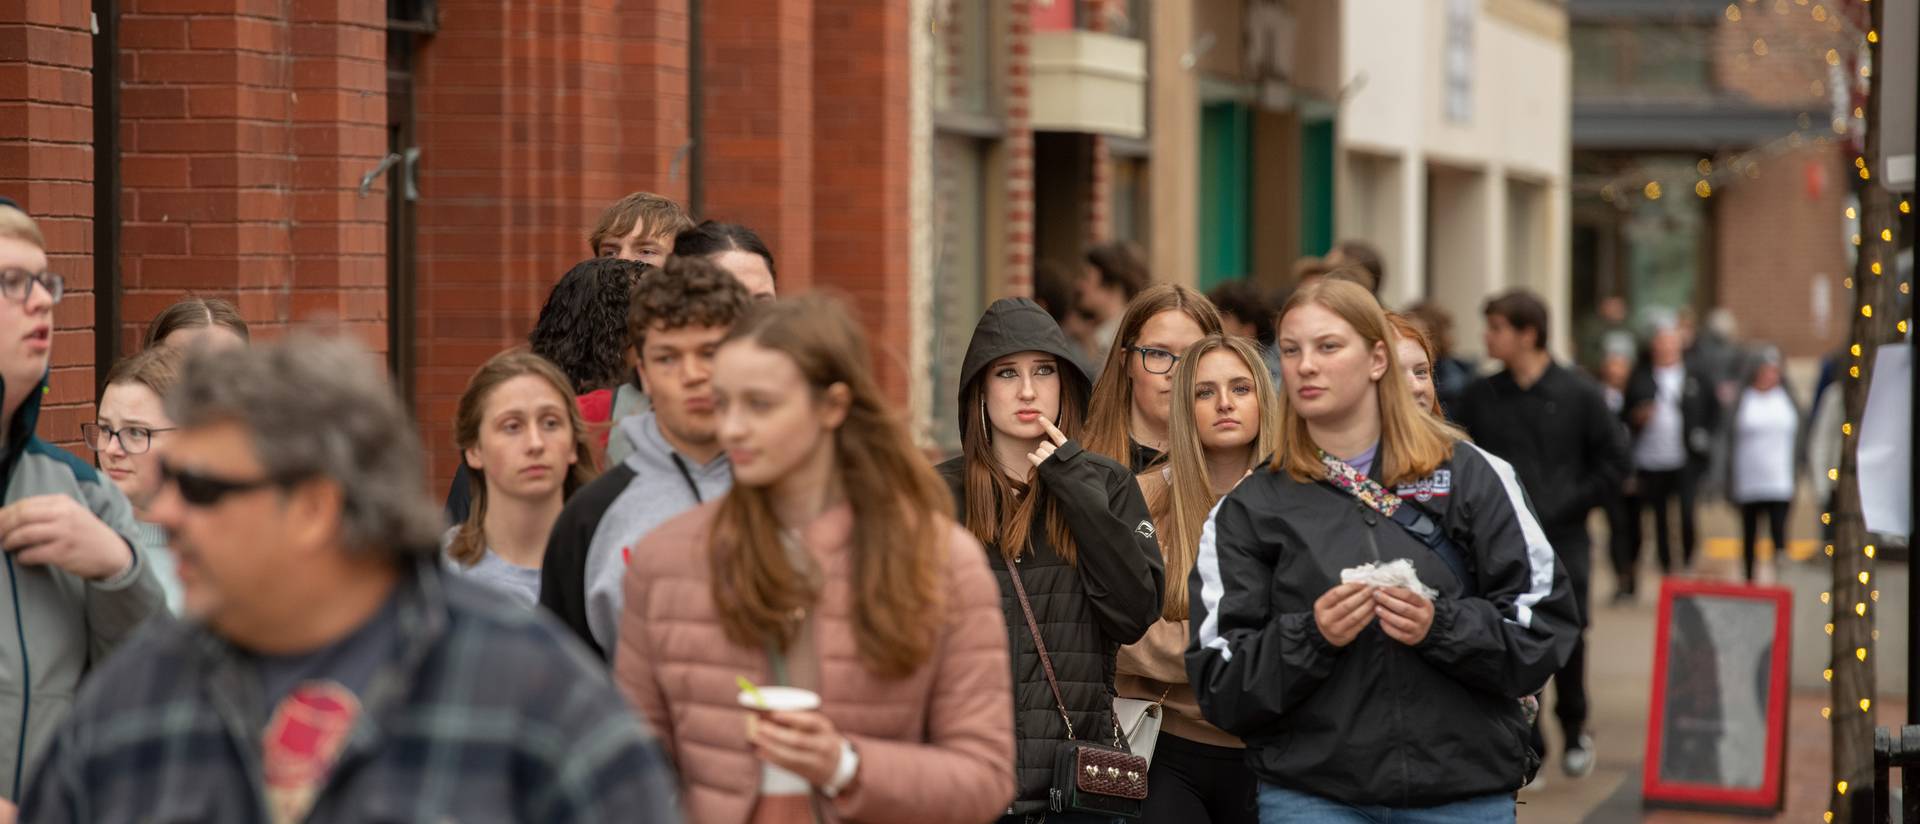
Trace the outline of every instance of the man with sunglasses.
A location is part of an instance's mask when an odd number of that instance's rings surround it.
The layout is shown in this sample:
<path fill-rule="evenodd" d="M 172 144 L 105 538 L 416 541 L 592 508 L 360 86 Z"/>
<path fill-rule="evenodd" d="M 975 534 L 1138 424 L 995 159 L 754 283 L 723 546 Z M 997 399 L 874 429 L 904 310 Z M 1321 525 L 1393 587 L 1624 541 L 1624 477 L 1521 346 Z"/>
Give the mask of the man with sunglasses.
<path fill-rule="evenodd" d="M 154 622 L 84 689 L 25 795 L 22 819 L 32 821 L 674 821 L 672 775 L 657 747 L 596 662 L 557 624 L 445 573 L 438 559 L 443 519 L 426 491 L 418 432 L 376 358 L 350 341 L 299 336 L 265 347 L 192 353 L 166 403 L 175 428 L 160 459 L 160 484 L 147 513 L 170 534 L 182 585 L 184 622 Z"/>
<path fill-rule="evenodd" d="M 140 546 L 131 505 L 114 484 L 68 453 L 37 438 L 35 432 L 48 376 L 54 309 L 64 295 L 64 278 L 49 272 L 44 238 L 35 222 L 12 201 L 0 197 L 0 429 L 0 549 L 4 549 L 4 582 L 0 582 L 0 713 L 0 821 L 10 814 L 9 800 L 21 797 L 24 783 L 66 712 L 80 683 L 143 619 L 164 609 L 160 586 L 143 559 L 156 548 Z"/>

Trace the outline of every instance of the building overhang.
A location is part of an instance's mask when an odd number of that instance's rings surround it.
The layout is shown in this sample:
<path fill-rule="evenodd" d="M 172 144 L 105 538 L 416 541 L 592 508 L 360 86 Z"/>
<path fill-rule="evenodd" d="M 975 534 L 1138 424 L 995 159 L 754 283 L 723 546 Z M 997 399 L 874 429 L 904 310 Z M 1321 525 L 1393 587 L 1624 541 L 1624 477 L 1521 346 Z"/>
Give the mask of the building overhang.
<path fill-rule="evenodd" d="M 1747 148 L 1767 143 L 1802 129 L 1800 118 L 1805 110 L 1766 107 L 1735 100 L 1654 102 L 1650 101 L 1575 101 L 1572 106 L 1572 141 L 1574 150 L 1713 151 Z"/>
<path fill-rule="evenodd" d="M 1145 43 L 1137 39 L 1081 30 L 1035 32 L 1032 42 L 1032 128 L 1038 131 L 1082 132 L 1132 138 L 1146 136 L 1147 51 Z"/>

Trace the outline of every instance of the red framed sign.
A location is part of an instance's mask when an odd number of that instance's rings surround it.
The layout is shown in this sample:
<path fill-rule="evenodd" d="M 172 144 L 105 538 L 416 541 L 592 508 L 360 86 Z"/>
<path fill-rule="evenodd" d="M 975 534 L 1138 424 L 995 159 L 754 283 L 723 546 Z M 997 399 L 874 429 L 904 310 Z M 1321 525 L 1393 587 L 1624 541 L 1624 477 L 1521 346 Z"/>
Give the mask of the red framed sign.
<path fill-rule="evenodd" d="M 1767 814 L 1779 811 L 1783 805 L 1791 633 L 1791 591 L 1785 588 L 1668 578 L 1661 586 L 1642 790 L 1645 805 Z"/>

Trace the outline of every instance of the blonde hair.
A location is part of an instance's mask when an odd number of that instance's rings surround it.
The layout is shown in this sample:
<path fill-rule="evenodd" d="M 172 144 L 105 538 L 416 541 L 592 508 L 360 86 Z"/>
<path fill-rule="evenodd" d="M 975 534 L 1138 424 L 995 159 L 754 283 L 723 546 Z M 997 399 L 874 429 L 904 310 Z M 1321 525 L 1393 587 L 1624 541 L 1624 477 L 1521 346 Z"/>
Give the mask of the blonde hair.
<path fill-rule="evenodd" d="M 1418 319 L 1396 312 L 1386 312 L 1386 319 L 1398 336 L 1418 345 L 1427 357 L 1430 372 L 1437 363 L 1434 345 Z M 1430 411 L 1436 415 L 1444 415 L 1436 392 L 1432 397 Z"/>
<path fill-rule="evenodd" d="M 1322 278 L 1296 290 L 1280 312 L 1281 324 L 1289 313 L 1310 304 L 1322 307 L 1344 320 L 1355 330 L 1367 349 L 1383 348 L 1388 362 L 1386 371 L 1375 383 L 1375 397 L 1380 409 L 1380 453 L 1375 474 L 1385 486 L 1407 483 L 1431 474 L 1451 458 L 1455 442 L 1464 439 L 1463 433 L 1414 405 L 1412 394 L 1401 370 L 1386 314 L 1370 291 L 1360 284 L 1340 279 Z M 1318 448 L 1308 432 L 1306 421 L 1294 407 L 1290 396 L 1281 397 L 1281 440 L 1269 468 L 1285 472 L 1302 483 L 1328 477 Z"/>
<path fill-rule="evenodd" d="M 645 226 L 648 238 L 664 240 L 666 245 L 671 248 L 677 235 L 681 232 L 696 226 L 680 204 L 668 197 L 642 191 L 629 194 L 607 208 L 602 214 L 590 234 L 589 241 L 590 253 L 597 256 L 603 241 L 625 237 L 637 226 Z"/>
<path fill-rule="evenodd" d="M 1166 311 L 1181 311 L 1193 320 L 1205 335 L 1222 335 L 1223 327 L 1219 312 L 1205 296 L 1183 285 L 1162 282 L 1141 291 L 1129 304 L 1110 348 L 1104 368 L 1093 389 L 1083 444 L 1084 448 L 1111 458 L 1125 466 L 1131 466 L 1130 431 L 1133 380 L 1126 364 L 1144 326 L 1150 319 Z"/>
<path fill-rule="evenodd" d="M 1194 404 L 1199 363 L 1208 353 L 1229 352 L 1239 357 L 1252 378 L 1258 410 L 1256 438 L 1250 445 L 1246 468 L 1251 469 L 1277 448 L 1279 440 L 1279 400 L 1263 359 L 1251 340 L 1235 336 L 1211 335 L 1189 347 L 1174 371 L 1168 457 L 1171 479 L 1161 482 L 1161 469 L 1142 474 L 1143 488 L 1149 491 L 1149 509 L 1157 527 L 1167 575 L 1161 615 L 1166 620 L 1187 620 L 1189 613 L 1188 578 L 1195 561 L 1202 529 L 1218 497 L 1212 490 Z"/>
<path fill-rule="evenodd" d="M 34 219 L 23 210 L 10 205 L 0 204 L 0 237 L 10 238 L 28 243 L 44 251 L 46 247 L 45 237 Z"/>

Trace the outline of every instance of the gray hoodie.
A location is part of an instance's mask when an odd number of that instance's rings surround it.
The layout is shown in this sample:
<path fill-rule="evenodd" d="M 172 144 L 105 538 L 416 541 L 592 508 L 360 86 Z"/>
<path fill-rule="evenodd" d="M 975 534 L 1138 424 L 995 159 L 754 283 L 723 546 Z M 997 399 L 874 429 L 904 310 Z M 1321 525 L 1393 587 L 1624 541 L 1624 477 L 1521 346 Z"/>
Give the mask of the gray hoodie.
<path fill-rule="evenodd" d="M 626 551 L 653 529 L 700 504 L 724 496 L 732 484 L 731 466 L 723 454 L 702 465 L 675 452 L 661 432 L 656 413 L 650 410 L 618 422 L 618 430 L 634 447 L 623 462 L 572 495 L 556 523 L 542 566 L 541 603 L 608 659 L 614 650 L 623 599 L 621 580 L 626 570 Z"/>

